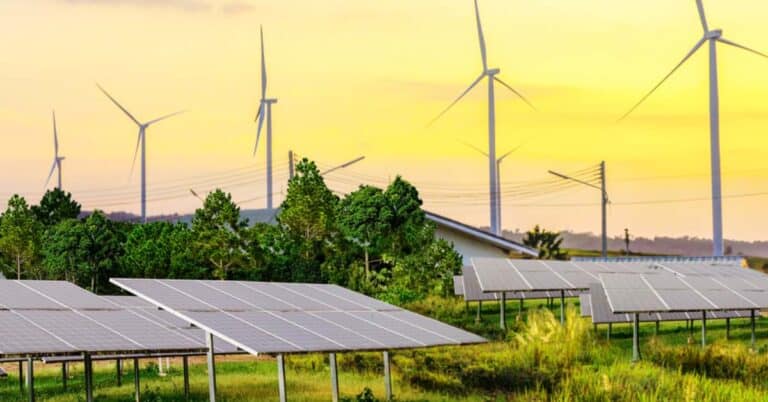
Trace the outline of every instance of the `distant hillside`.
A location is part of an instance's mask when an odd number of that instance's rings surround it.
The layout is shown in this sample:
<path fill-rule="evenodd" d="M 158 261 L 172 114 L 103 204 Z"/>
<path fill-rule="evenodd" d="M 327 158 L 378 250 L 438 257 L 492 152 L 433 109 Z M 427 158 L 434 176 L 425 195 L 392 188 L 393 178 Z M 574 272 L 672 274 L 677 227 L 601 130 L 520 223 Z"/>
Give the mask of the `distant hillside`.
<path fill-rule="evenodd" d="M 655 238 L 638 237 L 632 238 L 630 244 L 630 250 L 634 253 L 693 256 L 700 256 L 709 255 L 712 250 L 712 244 L 710 239 L 691 237 L 685 237 L 677 238 L 660 236 Z M 733 240 L 725 240 L 726 254 L 762 257 L 768 257 L 768 241 L 757 241 L 753 242 Z M 564 247 L 576 249 L 597 250 L 601 248 L 601 238 L 593 233 L 577 233 L 569 231 L 562 232 Z M 624 238 L 609 238 L 608 245 L 609 250 L 623 250 L 625 247 Z M 524 234 L 519 232 L 505 231 L 504 236 L 514 241 L 522 241 Z"/>

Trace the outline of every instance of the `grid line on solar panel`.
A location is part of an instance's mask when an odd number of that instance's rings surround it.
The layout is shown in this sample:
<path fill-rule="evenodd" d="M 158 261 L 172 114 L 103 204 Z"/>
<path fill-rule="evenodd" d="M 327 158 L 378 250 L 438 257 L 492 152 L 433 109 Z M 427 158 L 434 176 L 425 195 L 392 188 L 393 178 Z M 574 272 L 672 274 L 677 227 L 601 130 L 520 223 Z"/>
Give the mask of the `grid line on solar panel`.
<path fill-rule="evenodd" d="M 41 298 L 38 293 L 21 285 L 20 281 L 13 280 L 4 280 L 0 282 L 0 306 L 6 309 L 13 310 L 32 309 L 65 310 L 64 306 L 48 298 Z"/>
<path fill-rule="evenodd" d="M 262 313 L 267 314 L 290 325 L 292 325 L 302 330 L 310 333 L 319 338 L 323 339 L 327 342 L 334 344 L 343 348 L 347 348 L 346 346 L 331 339 L 321 334 L 310 329 L 306 328 L 299 324 L 291 321 L 287 319 L 283 316 L 270 311 L 262 310 L 257 306 L 245 301 L 241 300 L 242 301 L 250 306 L 255 308 L 260 311 L 248 313 Z M 264 328 L 269 324 L 266 322 L 259 326 L 261 328 L 274 336 L 274 332 Z M 199 282 L 204 285 L 209 285 L 205 282 Z M 244 319 L 250 323 L 253 322 L 249 319 Z M 219 291 L 212 287 L 210 288 Z M 239 316 L 236 313 L 235 316 Z M 251 317 L 255 317 L 252 314 Z M 285 290 L 292 291 L 287 289 Z"/>
<path fill-rule="evenodd" d="M 75 310 L 115 310 L 114 306 L 98 296 L 68 282 L 56 281 L 26 281 L 18 283 L 43 297 L 44 297 L 67 308 Z"/>
<path fill-rule="evenodd" d="M 184 333 L 180 327 L 172 325 L 167 320 L 162 320 L 156 316 L 148 314 L 147 308 L 141 307 L 137 307 L 133 308 L 127 308 L 126 311 L 163 329 L 171 331 L 176 335 L 193 342 L 199 346 L 205 346 L 204 338 L 201 342 L 202 337 L 195 337 Z M 141 305 L 140 303 L 133 301 L 129 301 L 126 299 L 121 299 L 122 302 L 134 305 Z M 114 301 L 111 299 L 107 299 L 108 302 L 116 304 L 119 301 Z M 132 297 L 138 299 L 138 297 L 132 296 L 120 296 L 118 297 L 128 298 Z M 175 317 L 168 313 L 164 313 L 170 316 Z M 179 320 L 184 324 L 186 324 L 186 322 Z"/>
<path fill-rule="evenodd" d="M 546 262 L 542 261 L 542 264 L 547 268 L 555 275 L 569 286 L 573 288 L 575 286 L 571 282 L 567 280 L 564 276 L 559 273 L 555 271 L 555 269 Z"/>
<path fill-rule="evenodd" d="M 177 289 L 172 285 L 162 281 L 157 281 L 160 283 L 183 294 L 212 308 L 214 312 L 222 313 L 241 322 L 277 339 L 301 350 L 300 346 L 283 337 L 273 333 L 243 319 L 229 312 L 224 311 L 211 304 L 204 301 L 181 290 Z M 277 319 L 280 317 L 275 315 Z"/>
<path fill-rule="evenodd" d="M 0 338 L 0 342 L 3 346 L 2 354 L 22 353 L 35 351 L 42 352 L 53 352 L 76 351 L 76 347 L 70 343 L 17 312 L 16 311 L 0 311 L 0 329 L 0 333 L 9 332 Z M 56 347 L 51 347 L 54 343 L 52 340 L 61 344 Z"/>

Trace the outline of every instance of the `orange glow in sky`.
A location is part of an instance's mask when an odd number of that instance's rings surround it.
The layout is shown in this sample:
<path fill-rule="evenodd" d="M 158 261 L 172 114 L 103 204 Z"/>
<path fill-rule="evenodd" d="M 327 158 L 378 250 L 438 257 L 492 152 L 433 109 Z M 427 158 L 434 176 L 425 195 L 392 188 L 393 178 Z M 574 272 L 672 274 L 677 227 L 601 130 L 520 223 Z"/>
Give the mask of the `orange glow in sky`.
<path fill-rule="evenodd" d="M 98 81 L 142 121 L 184 108 L 189 112 L 152 126 L 148 132 L 149 214 L 190 212 L 200 204 L 188 189 L 203 193 L 220 185 L 248 208 L 264 207 L 264 148 L 252 157 L 259 92 L 259 24 L 264 24 L 270 95 L 280 100 L 273 108 L 276 192 L 284 191 L 289 148 L 329 167 L 365 154 L 366 160 L 326 177 L 330 187 L 345 192 L 364 182 L 382 185 L 399 173 L 420 187 L 428 209 L 476 225 L 487 225 L 487 160 L 460 141 L 487 148 L 486 86 L 480 86 L 440 121 L 428 128 L 426 124 L 482 72 L 471 0 L 4 0 L 0 6 L 0 202 L 16 191 L 38 202 L 53 156 L 51 110 L 56 108 L 64 166 L 64 186 L 88 208 L 139 212 L 139 176 L 129 176 L 137 128 L 96 89 Z M 501 181 L 509 186 L 547 178 L 547 170 L 574 171 L 606 160 L 610 198 L 609 235 L 621 235 L 626 226 L 636 235 L 711 236 L 710 206 L 707 53 L 704 47 L 631 117 L 619 124 L 615 121 L 683 57 L 702 35 L 694 1 L 520 0 L 479 0 L 491 66 L 501 68 L 501 77 L 528 97 L 538 108 L 534 112 L 507 91 L 497 87 L 497 152 L 525 144 L 502 164 Z M 732 47 L 719 47 L 724 232 L 727 239 L 766 239 L 768 191 L 768 60 Z M 526 230 L 538 223 L 552 229 L 599 232 L 599 193 L 586 187 L 538 198 L 504 197 L 504 228 Z M 704 0 L 711 26 L 723 28 L 725 38 L 768 52 L 768 3 L 760 0 Z"/>

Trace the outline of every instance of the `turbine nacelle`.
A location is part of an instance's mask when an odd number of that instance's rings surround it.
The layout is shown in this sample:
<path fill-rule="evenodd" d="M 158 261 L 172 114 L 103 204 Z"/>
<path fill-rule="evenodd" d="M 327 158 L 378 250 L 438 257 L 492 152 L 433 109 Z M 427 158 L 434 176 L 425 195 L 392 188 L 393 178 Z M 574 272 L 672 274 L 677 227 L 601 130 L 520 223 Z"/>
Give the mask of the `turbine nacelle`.
<path fill-rule="evenodd" d="M 708 31 L 704 34 L 704 38 L 708 40 L 716 39 L 720 39 L 722 36 L 722 29 L 715 29 L 713 30 Z"/>
<path fill-rule="evenodd" d="M 278 99 L 274 98 L 266 98 L 268 99 L 263 99 L 262 102 L 265 103 L 270 104 L 274 104 L 278 103 Z"/>
<path fill-rule="evenodd" d="M 485 75 L 492 77 L 500 73 L 500 69 L 498 68 L 490 68 L 485 71 Z"/>

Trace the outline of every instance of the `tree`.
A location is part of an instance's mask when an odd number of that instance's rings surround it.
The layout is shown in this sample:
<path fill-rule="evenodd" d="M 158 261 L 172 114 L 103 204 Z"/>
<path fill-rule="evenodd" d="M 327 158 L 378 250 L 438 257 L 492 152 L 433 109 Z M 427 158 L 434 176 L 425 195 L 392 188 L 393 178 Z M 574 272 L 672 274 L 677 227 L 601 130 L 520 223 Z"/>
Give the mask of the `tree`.
<path fill-rule="evenodd" d="M 287 243 L 280 246 L 291 256 L 290 277 L 292 281 L 313 282 L 323 281 L 321 267 L 326 258 L 328 245 L 336 240 L 336 214 L 338 199 L 327 187 L 315 163 L 304 158 L 297 166 L 296 170 L 297 174 L 289 181 L 286 198 L 281 207 L 281 211 L 277 218 L 279 225 L 286 235 L 281 239 Z"/>
<path fill-rule="evenodd" d="M 96 210 L 83 221 L 82 229 L 75 232 L 79 235 L 77 257 L 79 262 L 77 265 L 80 271 L 80 277 L 89 278 L 91 292 L 97 293 L 101 285 L 106 285 L 112 272 L 118 268 L 122 252 L 123 234 L 115 224 L 107 218 L 102 211 Z"/>
<path fill-rule="evenodd" d="M 560 248 L 563 240 L 559 233 L 540 228 L 540 226 L 536 225 L 533 230 L 526 232 L 523 241 L 524 245 L 537 249 L 539 253 L 538 258 L 543 259 L 548 259 L 563 260 L 567 258 L 567 253 Z"/>
<path fill-rule="evenodd" d="M 187 279 L 205 279 L 205 267 L 195 257 L 191 231 L 183 224 L 174 224 L 166 222 L 153 222 L 153 223 L 134 225 L 128 234 L 123 247 L 124 251 L 121 260 L 121 267 L 124 275 L 131 277 Z"/>
<path fill-rule="evenodd" d="M 393 210 L 381 189 L 369 186 L 361 186 L 359 189 L 347 195 L 339 204 L 338 213 L 338 227 L 345 239 L 363 249 L 364 257 L 365 277 L 368 278 L 370 274 L 370 252 L 380 255 L 386 244 L 391 226 Z"/>
<path fill-rule="evenodd" d="M 8 206 L 0 222 L 0 251 L 13 260 L 18 280 L 22 278 L 22 266 L 29 268 L 37 255 L 39 248 L 39 243 L 41 230 L 39 224 L 24 198 L 14 194 L 8 201 Z"/>
<path fill-rule="evenodd" d="M 196 210 L 192 223 L 192 230 L 194 237 L 194 245 L 197 253 L 213 267 L 213 276 L 219 279 L 228 279 L 232 270 L 243 267 L 247 257 L 245 253 L 242 233 L 248 226 L 247 220 L 240 220 L 240 208 L 233 202 L 230 194 L 217 189 L 206 197 L 203 207 Z"/>
<path fill-rule="evenodd" d="M 57 188 L 55 189 L 46 191 L 40 202 L 39 206 L 32 206 L 31 209 L 40 223 L 47 227 L 53 226 L 66 219 L 77 219 L 81 211 L 81 205 L 73 200 L 71 194 Z"/>
<path fill-rule="evenodd" d="M 81 263 L 80 256 L 81 258 L 80 242 L 84 235 L 84 226 L 82 221 L 74 219 L 67 219 L 62 221 L 50 228 L 45 232 L 42 250 L 43 258 L 43 265 L 47 272 L 47 278 L 54 280 L 63 279 L 67 281 L 78 282 L 77 274 L 79 273 L 78 267 Z"/>
<path fill-rule="evenodd" d="M 426 223 L 426 215 L 421 207 L 423 203 L 419 196 L 418 191 L 415 187 L 398 175 L 393 182 L 389 185 L 384 194 L 388 201 L 391 216 L 389 225 L 391 232 L 389 236 L 390 252 L 397 255 L 410 254 L 416 252 L 433 240 L 434 231 L 425 233 L 422 229 Z"/>

